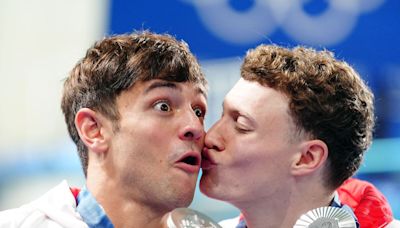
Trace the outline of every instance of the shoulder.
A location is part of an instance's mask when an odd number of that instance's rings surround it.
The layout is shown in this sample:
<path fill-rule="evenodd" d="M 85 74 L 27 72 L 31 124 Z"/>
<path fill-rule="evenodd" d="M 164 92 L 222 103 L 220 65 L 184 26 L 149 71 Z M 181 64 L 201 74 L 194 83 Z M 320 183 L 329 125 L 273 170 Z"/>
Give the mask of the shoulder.
<path fill-rule="evenodd" d="M 64 181 L 50 190 L 39 198 L 30 203 L 24 205 L 18 208 L 7 210 L 0 212 L 0 227 L 18 227 L 22 226 L 33 227 L 87 227 L 87 226 L 76 211 L 76 201 L 66 181 Z"/>
<path fill-rule="evenodd" d="M 351 178 L 346 181 L 337 189 L 339 196 L 341 202 L 349 206 L 353 209 L 354 213 L 359 221 L 361 227 L 381 227 L 386 225 L 390 223 L 393 219 L 393 214 L 390 205 L 385 197 L 372 183 L 354 178 Z"/>

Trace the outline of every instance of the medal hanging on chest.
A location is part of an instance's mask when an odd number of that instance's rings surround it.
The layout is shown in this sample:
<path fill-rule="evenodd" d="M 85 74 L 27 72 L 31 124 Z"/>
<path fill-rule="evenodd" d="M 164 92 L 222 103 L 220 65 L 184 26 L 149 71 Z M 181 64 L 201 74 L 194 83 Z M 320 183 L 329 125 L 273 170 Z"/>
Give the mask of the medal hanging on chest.
<path fill-rule="evenodd" d="M 336 207 L 321 207 L 309 211 L 301 216 L 296 222 L 293 228 L 356 228 L 356 223 L 352 215 L 344 209 Z"/>

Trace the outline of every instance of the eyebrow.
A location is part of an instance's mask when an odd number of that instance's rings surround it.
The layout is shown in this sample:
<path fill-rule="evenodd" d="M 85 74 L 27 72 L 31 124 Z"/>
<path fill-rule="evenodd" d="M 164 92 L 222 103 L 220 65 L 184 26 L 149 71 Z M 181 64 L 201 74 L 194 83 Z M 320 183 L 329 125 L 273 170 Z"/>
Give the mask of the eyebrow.
<path fill-rule="evenodd" d="M 182 89 L 175 84 L 178 84 L 174 82 L 162 81 L 157 81 L 153 83 L 144 91 L 144 94 L 146 94 L 155 89 L 160 88 L 168 88 L 175 89 L 181 91 Z M 206 99 L 207 97 L 207 93 L 199 86 L 197 86 L 196 89 L 197 93 L 202 94 Z M 180 83 L 179 81 L 178 83 Z"/>
<path fill-rule="evenodd" d="M 158 81 L 153 83 L 143 92 L 146 94 L 155 89 L 160 88 L 168 88 L 175 89 L 181 91 L 181 87 L 180 89 L 176 84 L 172 82 L 162 81 Z"/>
<path fill-rule="evenodd" d="M 207 100 L 208 96 L 207 92 L 203 90 L 199 85 L 196 89 L 198 93 L 203 95 Z"/>

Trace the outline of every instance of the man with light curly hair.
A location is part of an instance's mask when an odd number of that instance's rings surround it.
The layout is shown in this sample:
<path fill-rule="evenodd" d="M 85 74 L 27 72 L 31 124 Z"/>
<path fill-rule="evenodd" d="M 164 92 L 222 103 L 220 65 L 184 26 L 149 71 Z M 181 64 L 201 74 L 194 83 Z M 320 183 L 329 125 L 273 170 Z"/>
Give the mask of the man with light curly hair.
<path fill-rule="evenodd" d="M 371 91 L 355 70 L 344 61 L 337 60 L 330 51 L 320 51 L 300 46 L 292 49 L 271 45 L 261 45 L 248 51 L 241 68 L 241 78 L 224 98 L 222 116 L 208 132 L 205 139 L 202 164 L 203 174 L 200 184 L 201 191 L 209 197 L 228 202 L 241 210 L 241 216 L 220 223 L 225 227 L 242 227 L 255 228 L 278 227 L 329 227 L 337 227 L 342 224 L 340 219 L 346 220 L 350 227 L 359 227 L 358 221 L 351 208 L 341 202 L 337 189 L 357 171 L 372 140 L 375 120 L 373 103 L 374 97 Z M 341 213 L 342 217 L 336 214 Z"/>

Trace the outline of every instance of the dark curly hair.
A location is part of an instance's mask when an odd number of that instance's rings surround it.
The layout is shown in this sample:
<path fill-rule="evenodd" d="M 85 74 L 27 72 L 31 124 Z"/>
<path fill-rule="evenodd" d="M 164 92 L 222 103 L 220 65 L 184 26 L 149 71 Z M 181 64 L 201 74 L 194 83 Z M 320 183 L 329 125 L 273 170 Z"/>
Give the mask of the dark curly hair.
<path fill-rule="evenodd" d="M 325 50 L 319 51 L 301 46 L 290 49 L 273 45 L 261 45 L 256 48 L 248 51 L 241 69 L 241 75 L 245 80 L 255 81 L 284 93 L 289 99 L 289 107 L 290 113 L 300 132 L 305 132 L 313 138 L 323 140 L 328 145 L 328 171 L 326 172 L 327 186 L 335 190 L 343 181 L 352 176 L 359 167 L 362 161 L 364 152 L 368 149 L 372 141 L 375 119 L 374 115 L 373 94 L 354 69 L 345 62 L 335 59 L 333 53 Z"/>
<path fill-rule="evenodd" d="M 118 130 L 118 126 L 119 114 L 115 104 L 117 96 L 123 91 L 127 90 L 139 81 L 148 81 L 154 79 L 159 79 L 176 82 L 191 82 L 200 84 L 205 93 L 207 89 L 207 83 L 197 60 L 190 51 L 187 44 L 183 41 L 178 41 L 170 35 L 164 34 L 157 34 L 146 31 L 141 31 L 130 34 L 117 35 L 105 38 L 95 43 L 92 47 L 87 50 L 86 56 L 77 63 L 65 81 L 63 91 L 61 108 L 64 114 L 70 136 L 76 145 L 85 176 L 87 175 L 88 155 L 87 149 L 83 142 L 81 141 L 74 123 L 76 113 L 82 108 L 90 108 L 101 113 L 114 122 L 113 123 L 114 130 Z"/>

